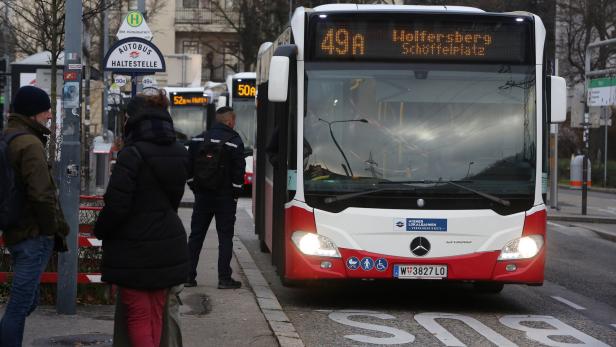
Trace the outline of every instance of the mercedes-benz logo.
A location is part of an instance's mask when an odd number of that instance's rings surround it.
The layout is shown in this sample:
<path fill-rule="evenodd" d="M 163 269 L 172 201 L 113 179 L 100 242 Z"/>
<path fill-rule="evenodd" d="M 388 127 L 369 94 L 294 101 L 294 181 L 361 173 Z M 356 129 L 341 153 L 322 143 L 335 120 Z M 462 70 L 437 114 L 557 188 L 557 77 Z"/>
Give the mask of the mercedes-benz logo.
<path fill-rule="evenodd" d="M 410 249 L 413 254 L 417 256 L 423 256 L 427 254 L 430 250 L 430 246 L 431 247 L 429 242 L 426 238 L 422 237 L 417 237 L 412 240 L 410 245 Z"/>

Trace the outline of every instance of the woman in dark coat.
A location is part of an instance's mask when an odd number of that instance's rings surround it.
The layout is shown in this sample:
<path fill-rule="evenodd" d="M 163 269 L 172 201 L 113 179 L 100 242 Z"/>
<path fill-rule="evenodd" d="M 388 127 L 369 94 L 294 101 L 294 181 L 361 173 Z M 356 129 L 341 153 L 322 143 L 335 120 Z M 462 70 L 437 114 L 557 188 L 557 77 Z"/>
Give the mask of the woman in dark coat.
<path fill-rule="evenodd" d="M 159 347 L 162 328 L 162 318 L 165 302 L 169 288 L 183 283 L 187 276 L 188 263 L 187 234 L 177 213 L 188 175 L 189 158 L 186 149 L 176 141 L 172 120 L 167 110 L 168 104 L 166 95 L 161 91 L 154 95 L 139 95 L 130 101 L 127 108 L 128 119 L 125 124 L 125 146 L 120 152 L 114 168 L 104 197 L 105 205 L 96 223 L 94 231 L 97 238 L 103 240 L 102 281 L 118 285 L 120 292 L 121 303 L 125 306 L 128 333 L 133 347 Z"/>

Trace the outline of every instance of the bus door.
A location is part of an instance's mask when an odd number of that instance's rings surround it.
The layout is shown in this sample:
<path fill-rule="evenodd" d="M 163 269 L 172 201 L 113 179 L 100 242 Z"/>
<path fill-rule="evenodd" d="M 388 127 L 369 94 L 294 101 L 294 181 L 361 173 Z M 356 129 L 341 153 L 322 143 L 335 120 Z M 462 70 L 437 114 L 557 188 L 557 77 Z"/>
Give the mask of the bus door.
<path fill-rule="evenodd" d="M 257 138 L 257 149 L 259 153 L 257 161 L 257 176 L 263 175 L 263 179 L 258 177 L 256 183 L 263 185 L 263 191 L 257 197 L 257 205 L 262 201 L 263 221 L 258 221 L 257 228 L 262 227 L 262 232 L 258 230 L 259 236 L 271 251 L 272 255 L 272 261 L 281 277 L 285 275 L 285 204 L 294 197 L 296 187 L 288 187 L 288 170 L 296 170 L 296 146 L 297 130 L 296 101 L 297 97 L 296 80 L 296 64 L 293 60 L 290 68 L 288 101 L 283 103 L 275 103 L 267 102 L 266 112 L 263 112 L 264 107 L 260 106 L 261 110 L 258 114 L 257 126 L 259 135 L 265 133 L 265 144 Z M 267 98 L 267 91 L 260 88 L 258 95 Z"/>

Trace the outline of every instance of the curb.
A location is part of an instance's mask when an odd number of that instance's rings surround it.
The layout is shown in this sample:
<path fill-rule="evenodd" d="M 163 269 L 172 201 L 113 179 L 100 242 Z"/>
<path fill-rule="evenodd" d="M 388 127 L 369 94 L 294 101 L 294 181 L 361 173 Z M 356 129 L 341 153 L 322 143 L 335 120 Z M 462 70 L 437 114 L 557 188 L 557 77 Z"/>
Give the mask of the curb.
<path fill-rule="evenodd" d="M 588 229 L 594 232 L 600 237 L 604 239 L 609 241 L 616 242 L 616 234 L 598 230 L 587 228 Z"/>
<path fill-rule="evenodd" d="M 304 343 L 299 336 L 294 327 L 285 313 L 272 290 L 255 263 L 252 257 L 245 246 L 236 235 L 233 239 L 234 245 L 234 253 L 242 269 L 257 300 L 259 306 L 281 347 L 304 347 Z"/>
<path fill-rule="evenodd" d="M 566 215 L 548 215 L 548 221 L 565 221 L 569 222 L 588 223 L 613 224 L 616 224 L 616 218 L 606 217 L 588 216 Z"/>

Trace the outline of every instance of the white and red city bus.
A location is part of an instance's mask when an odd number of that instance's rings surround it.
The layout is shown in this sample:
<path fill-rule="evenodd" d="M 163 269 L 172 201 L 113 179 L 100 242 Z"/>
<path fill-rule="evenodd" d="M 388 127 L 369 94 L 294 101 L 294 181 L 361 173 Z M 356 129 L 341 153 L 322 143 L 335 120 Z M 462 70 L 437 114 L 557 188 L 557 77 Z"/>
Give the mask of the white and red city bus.
<path fill-rule="evenodd" d="M 239 133 L 243 141 L 245 149 L 246 171 L 244 177 L 244 184 L 247 190 L 252 190 L 251 186 L 253 177 L 253 158 L 252 154 L 255 141 L 256 129 L 256 72 L 242 72 L 228 76 L 227 81 L 228 101 L 228 105 L 234 109 L 237 118 L 235 130 Z"/>
<path fill-rule="evenodd" d="M 257 135 L 253 203 L 256 230 L 264 251 L 269 251 L 284 283 L 308 280 L 343 279 L 414 279 L 470 281 L 485 291 L 499 292 L 505 283 L 543 284 L 546 243 L 547 132 L 549 123 L 565 120 L 565 79 L 548 75 L 544 58 L 545 28 L 540 18 L 528 12 L 488 13 L 475 8 L 450 6 L 403 6 L 338 4 L 296 9 L 289 26 L 275 42 L 262 45 L 257 66 Z"/>

